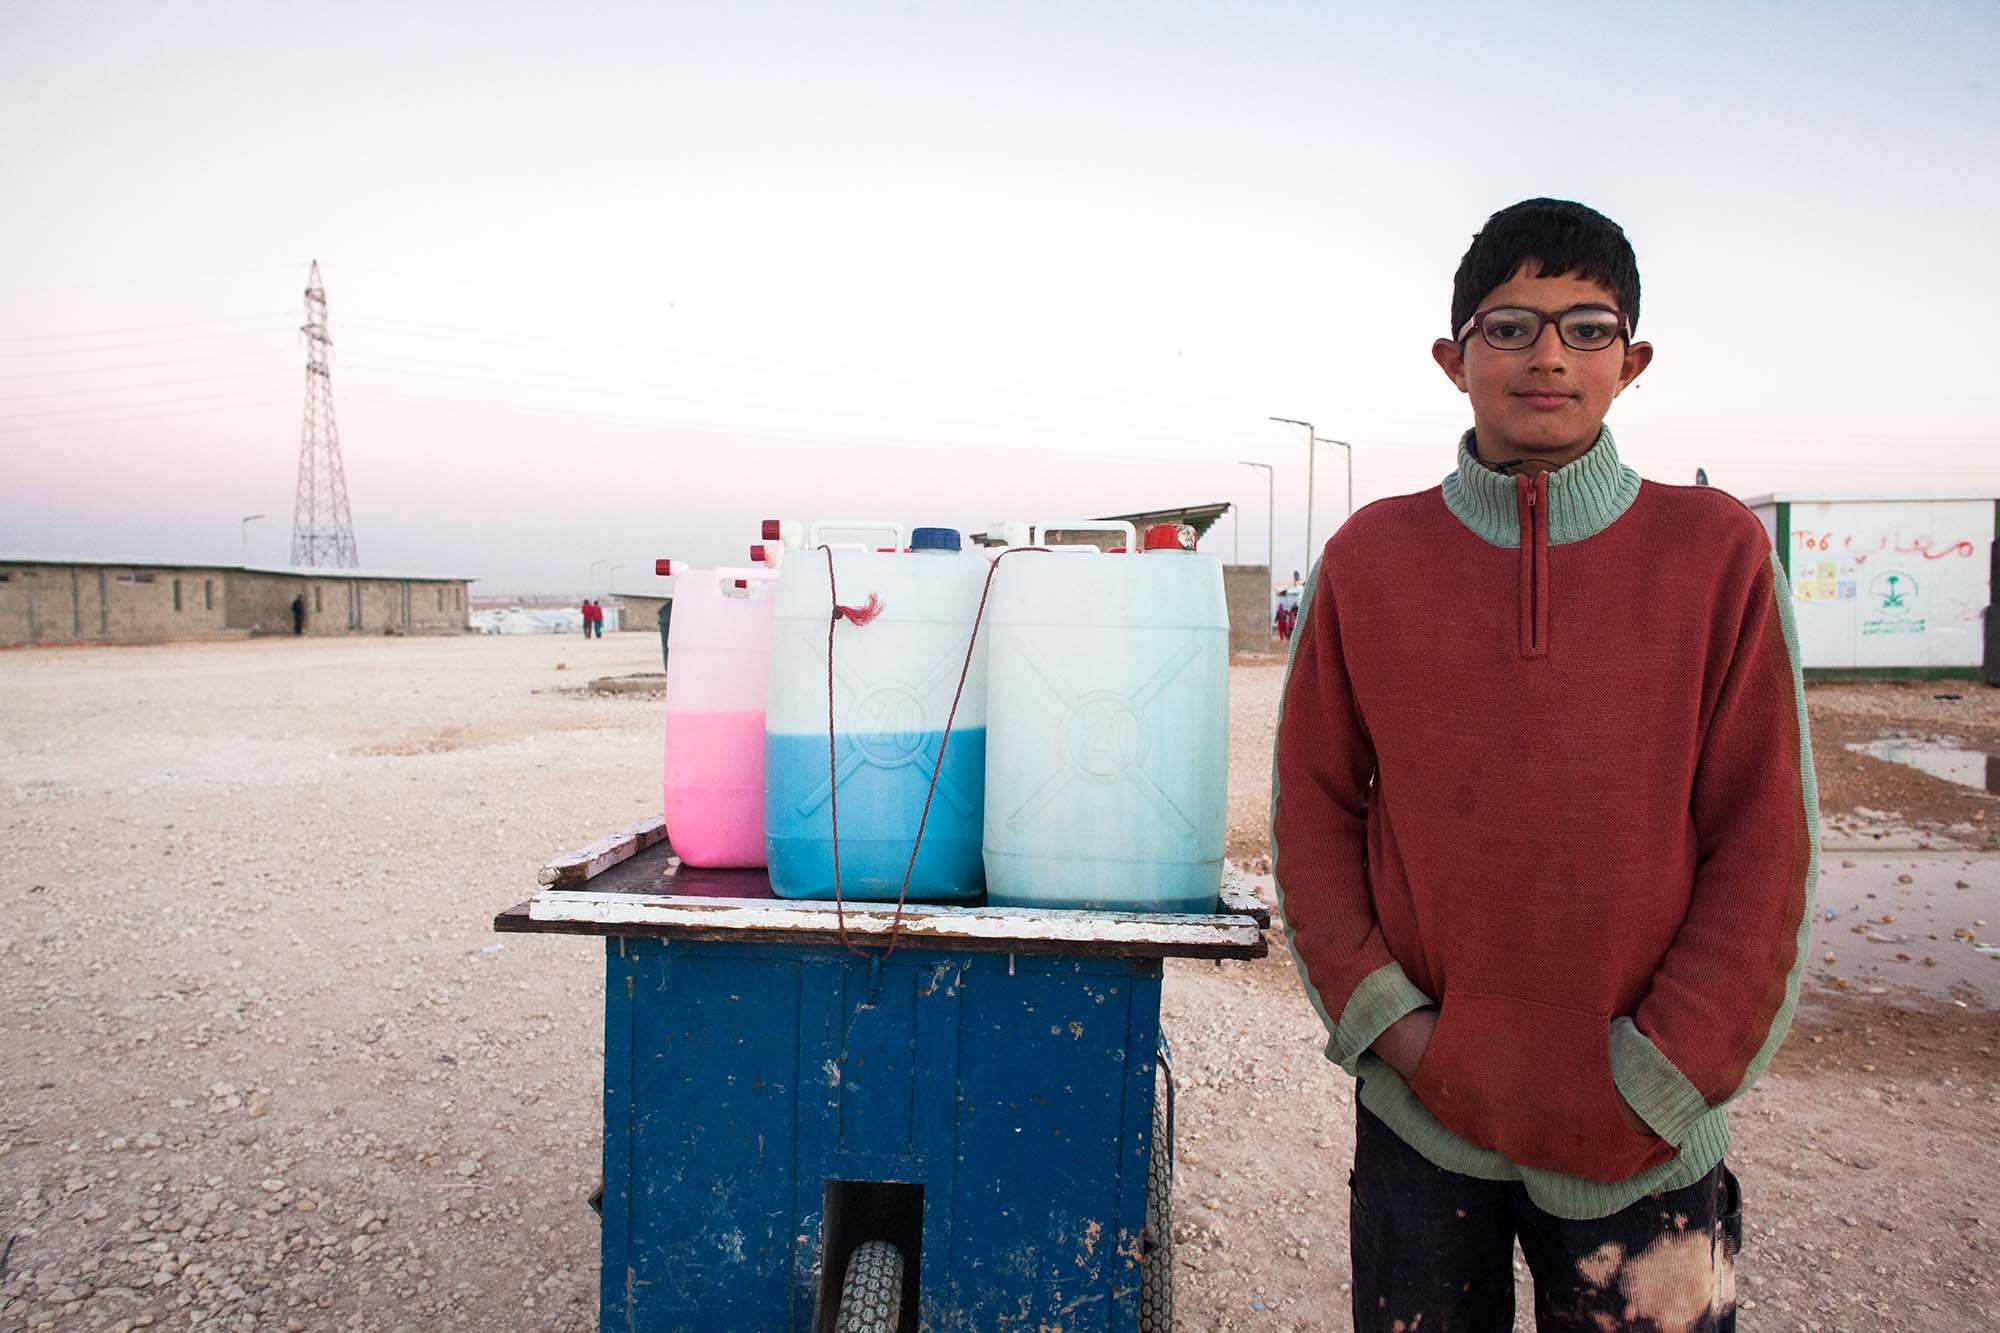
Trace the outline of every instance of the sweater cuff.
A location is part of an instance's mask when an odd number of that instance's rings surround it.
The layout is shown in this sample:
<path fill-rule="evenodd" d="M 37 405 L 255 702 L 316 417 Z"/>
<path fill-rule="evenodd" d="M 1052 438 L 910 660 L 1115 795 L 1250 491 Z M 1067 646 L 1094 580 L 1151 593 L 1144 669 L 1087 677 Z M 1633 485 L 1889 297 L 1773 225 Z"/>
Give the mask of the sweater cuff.
<path fill-rule="evenodd" d="M 1702 1094 L 1629 1017 L 1614 1017 L 1609 1028 L 1609 1054 L 1614 1083 L 1629 1106 L 1659 1137 L 1678 1148 L 1696 1121 L 1711 1109 Z"/>
<path fill-rule="evenodd" d="M 1359 1059 L 1388 1027 L 1410 1012 L 1430 1005 L 1434 1002 L 1410 982 L 1400 965 L 1392 961 L 1370 973 L 1356 986 L 1342 1012 L 1326 1049 L 1326 1055 L 1351 1075 L 1358 1075 L 1357 1067 Z"/>

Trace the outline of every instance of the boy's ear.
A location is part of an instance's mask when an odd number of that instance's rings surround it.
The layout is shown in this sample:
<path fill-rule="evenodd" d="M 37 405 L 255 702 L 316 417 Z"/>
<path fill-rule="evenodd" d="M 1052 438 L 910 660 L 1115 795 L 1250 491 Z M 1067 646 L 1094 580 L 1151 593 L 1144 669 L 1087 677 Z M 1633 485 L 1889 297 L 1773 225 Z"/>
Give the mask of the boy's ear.
<path fill-rule="evenodd" d="M 1450 339 L 1440 338 L 1433 343 L 1432 352 L 1433 359 L 1461 392 L 1469 392 L 1464 370 L 1463 345 Z M 1650 346 L 1647 345 L 1647 358 L 1650 359 Z M 1638 371 L 1634 369 L 1630 375 L 1635 377 Z M 1628 366 L 1630 361 L 1628 352 Z"/>
<path fill-rule="evenodd" d="M 1650 365 L 1654 352 L 1652 345 L 1647 342 L 1635 342 L 1628 345 L 1622 361 L 1619 386 L 1620 394 Z"/>

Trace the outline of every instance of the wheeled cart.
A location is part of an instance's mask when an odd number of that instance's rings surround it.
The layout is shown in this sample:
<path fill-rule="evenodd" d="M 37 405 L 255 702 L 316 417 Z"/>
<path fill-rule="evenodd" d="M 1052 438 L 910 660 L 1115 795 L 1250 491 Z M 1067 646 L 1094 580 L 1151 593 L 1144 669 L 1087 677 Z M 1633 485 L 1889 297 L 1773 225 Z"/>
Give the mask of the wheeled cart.
<path fill-rule="evenodd" d="M 1266 953 L 1264 908 L 1231 882 L 1218 915 L 1180 916 L 924 905 L 862 904 L 836 904 L 775 899 L 762 871 L 696 871 L 674 859 L 655 821 L 552 863 L 535 898 L 498 916 L 496 929 L 606 935 L 602 1328 L 720 1333 L 1061 1330 L 1123 1333 L 1171 1327 L 1170 1205 L 1171 1137 L 1161 1092 L 1160 992 L 1164 957 L 1255 958 Z"/>

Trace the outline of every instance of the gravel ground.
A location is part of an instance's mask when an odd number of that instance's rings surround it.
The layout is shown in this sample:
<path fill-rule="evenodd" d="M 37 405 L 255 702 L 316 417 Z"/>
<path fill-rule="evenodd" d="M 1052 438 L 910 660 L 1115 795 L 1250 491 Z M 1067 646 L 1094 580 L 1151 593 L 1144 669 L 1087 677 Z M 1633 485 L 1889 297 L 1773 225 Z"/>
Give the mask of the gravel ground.
<path fill-rule="evenodd" d="M 584 694 L 588 678 L 657 669 L 656 640 L 632 637 L 278 641 L 0 653 L 0 793 L 10 854 L 0 868 L 9 927 L 0 943 L 0 1329 L 579 1329 L 595 1326 L 596 1224 L 583 1199 L 597 1176 L 601 959 L 590 940 L 490 935 L 491 913 L 525 896 L 543 859 L 647 814 L 658 801 L 657 700 Z M 1989 1241 L 2000 1214 L 2000 1130 L 1995 1015 L 1978 997 L 1895 983 L 1886 953 L 1876 971 L 1824 977 L 1776 1068 L 1741 1114 L 1735 1163 L 1749 1196 L 1746 1329 L 1954 1329 L 1999 1326 Z M 1166 1000 L 1182 1085 L 1179 1215 L 1182 1328 L 1345 1328 L 1345 1169 L 1352 1147 L 1352 1101 L 1280 946 L 1261 964 L 1171 965 Z M 1890 811 L 1910 868 L 1880 850 L 1850 856 L 1853 893 L 1937 899 L 1948 874 L 1983 902 L 1999 862 L 1958 809 L 1910 800 Z M 1279 666 L 1244 664 L 1233 670 L 1232 850 L 1259 855 Z M 1968 711 L 1929 715 L 1951 702 L 1842 686 L 1826 726 L 1976 733 L 2000 692 L 1973 693 Z"/>

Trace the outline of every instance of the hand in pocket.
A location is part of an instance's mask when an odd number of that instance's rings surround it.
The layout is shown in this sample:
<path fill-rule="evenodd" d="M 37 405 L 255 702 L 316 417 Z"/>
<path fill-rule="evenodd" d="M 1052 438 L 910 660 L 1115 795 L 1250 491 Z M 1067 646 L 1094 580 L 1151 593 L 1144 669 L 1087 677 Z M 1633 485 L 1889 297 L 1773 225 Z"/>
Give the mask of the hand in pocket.
<path fill-rule="evenodd" d="M 1511 997 L 1448 992 L 1434 1033 L 1409 1082 L 1411 1089 L 1444 1127 L 1473 1144 L 1498 1152 L 1516 1164 L 1601 1180 L 1621 1180 L 1671 1157 L 1675 1149 L 1653 1135 L 1626 1104 L 1611 1078 L 1606 1018 Z"/>

